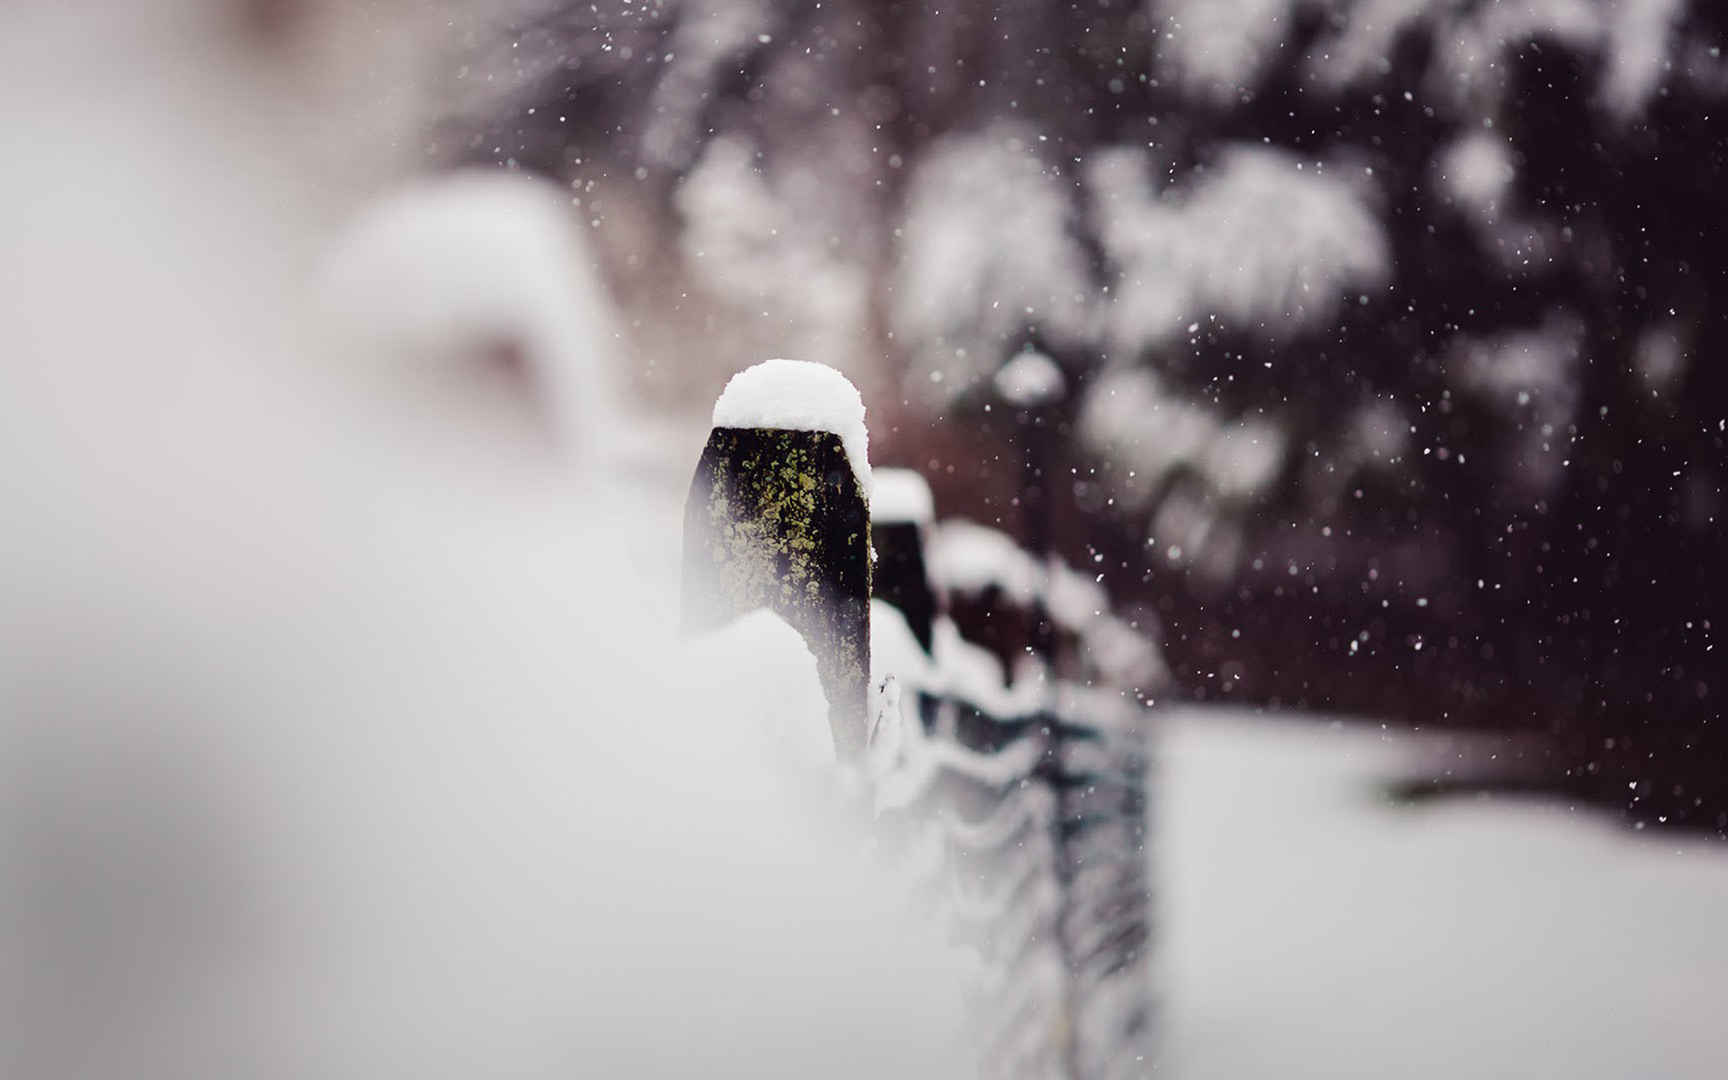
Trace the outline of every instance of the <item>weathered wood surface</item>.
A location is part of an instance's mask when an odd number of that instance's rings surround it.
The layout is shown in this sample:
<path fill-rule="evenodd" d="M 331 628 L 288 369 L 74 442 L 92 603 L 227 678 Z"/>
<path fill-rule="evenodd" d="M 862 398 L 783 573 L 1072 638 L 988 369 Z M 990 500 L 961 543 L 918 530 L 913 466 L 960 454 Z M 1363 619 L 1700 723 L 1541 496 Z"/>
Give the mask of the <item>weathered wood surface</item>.
<path fill-rule="evenodd" d="M 683 622 L 686 633 L 710 630 L 754 609 L 768 607 L 799 631 L 814 654 L 829 707 L 829 719 L 836 750 L 843 759 L 855 757 L 865 745 L 869 667 L 870 525 L 866 498 L 838 435 L 829 432 L 714 427 L 697 466 L 686 506 L 684 540 Z"/>

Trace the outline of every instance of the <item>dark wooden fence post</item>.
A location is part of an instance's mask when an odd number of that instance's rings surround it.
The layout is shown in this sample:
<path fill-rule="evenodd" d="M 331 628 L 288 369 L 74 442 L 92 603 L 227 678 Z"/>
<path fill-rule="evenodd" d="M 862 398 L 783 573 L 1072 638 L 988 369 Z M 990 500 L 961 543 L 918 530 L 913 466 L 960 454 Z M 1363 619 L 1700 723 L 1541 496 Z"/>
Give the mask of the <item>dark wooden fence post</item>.
<path fill-rule="evenodd" d="M 862 407 L 855 389 L 839 373 L 820 365 L 775 359 L 736 375 L 715 407 L 714 425 L 695 472 L 686 506 L 684 536 L 683 626 L 688 633 L 712 629 L 760 607 L 779 614 L 802 635 L 815 657 L 829 707 L 829 722 L 838 756 L 848 761 L 862 751 L 866 739 L 869 684 L 869 601 L 871 582 L 868 463 L 862 460 Z"/>
<path fill-rule="evenodd" d="M 929 576 L 924 549 L 924 534 L 933 522 L 933 499 L 927 482 L 918 473 L 907 469 L 882 469 L 875 472 L 875 488 L 871 502 L 872 537 L 876 555 L 873 595 L 896 608 L 905 616 L 909 628 L 926 654 L 933 654 L 934 624 L 939 604 Z"/>

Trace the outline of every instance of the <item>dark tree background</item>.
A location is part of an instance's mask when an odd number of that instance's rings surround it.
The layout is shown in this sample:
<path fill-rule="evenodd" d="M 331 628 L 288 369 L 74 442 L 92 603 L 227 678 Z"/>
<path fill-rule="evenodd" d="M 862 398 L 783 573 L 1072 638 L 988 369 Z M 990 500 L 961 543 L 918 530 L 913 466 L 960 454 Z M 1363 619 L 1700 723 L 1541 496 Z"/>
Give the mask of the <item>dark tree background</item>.
<path fill-rule="evenodd" d="M 434 161 L 534 169 L 561 180 L 593 228 L 631 325 L 647 391 L 666 396 L 771 352 L 822 358 L 858 375 L 871 400 L 876 457 L 925 471 L 944 511 L 1051 538 L 1071 562 L 1096 565 L 1122 606 L 1156 615 L 1181 694 L 1544 735 L 1507 780 L 1618 806 L 1639 823 L 1728 831 L 1728 742 L 1715 626 L 1727 591 L 1722 524 L 1728 391 L 1719 358 L 1724 341 L 1728 9 L 1707 0 L 1451 0 L 1205 0 L 955 3 L 612 2 L 525 4 L 491 21 L 452 26 L 451 99 L 464 102 L 429 146 Z M 1069 379 L 1038 480 L 1025 482 L 1033 438 L 987 378 L 1025 348 L 1053 356 Z"/>

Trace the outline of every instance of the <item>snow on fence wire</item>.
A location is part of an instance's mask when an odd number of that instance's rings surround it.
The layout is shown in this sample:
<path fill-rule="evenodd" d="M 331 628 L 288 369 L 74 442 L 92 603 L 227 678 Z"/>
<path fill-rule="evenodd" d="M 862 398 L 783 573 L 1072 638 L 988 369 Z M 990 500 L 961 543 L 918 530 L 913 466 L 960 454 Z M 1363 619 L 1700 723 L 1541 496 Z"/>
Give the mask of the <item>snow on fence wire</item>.
<path fill-rule="evenodd" d="M 979 1014 L 986 1076 L 1112 1078 L 1143 1075 L 1153 1059 L 1154 1011 L 1148 951 L 1152 929 L 1147 865 L 1146 712 L 1129 688 L 1150 691 L 1163 676 L 1155 645 L 1110 614 L 1097 584 L 1058 561 L 1036 559 L 999 532 L 965 522 L 933 524 L 924 499 L 880 500 L 873 506 L 879 580 L 872 627 L 878 684 L 886 687 L 870 747 L 877 812 L 886 820 L 901 817 L 939 836 L 942 858 L 934 861 L 953 898 L 949 916 L 988 961 Z M 923 481 L 884 470 L 880 490 Z M 931 611 L 931 633 L 917 635 L 914 620 Z M 904 506 L 917 506 L 925 518 L 909 529 Z M 996 652 L 968 639 L 989 636 Z M 888 610 L 908 596 L 910 612 Z"/>
<path fill-rule="evenodd" d="M 999 532 L 964 523 L 935 524 L 930 490 L 916 474 L 894 469 L 869 477 L 857 391 L 830 369 L 775 360 L 734 377 L 715 411 L 715 425 L 696 471 L 686 515 L 685 625 L 700 631 L 764 605 L 798 628 L 818 660 L 841 761 L 865 781 L 885 851 L 911 865 L 929 907 L 982 961 L 974 1001 L 981 1076 L 1102 1080 L 1143 1075 L 1152 1068 L 1155 1024 L 1149 949 L 1153 929 L 1147 863 L 1147 713 L 1139 697 L 1164 677 L 1155 644 L 1110 614 L 1097 584 L 1056 560 L 1036 560 Z M 993 627 L 992 650 L 967 639 L 972 623 Z"/>

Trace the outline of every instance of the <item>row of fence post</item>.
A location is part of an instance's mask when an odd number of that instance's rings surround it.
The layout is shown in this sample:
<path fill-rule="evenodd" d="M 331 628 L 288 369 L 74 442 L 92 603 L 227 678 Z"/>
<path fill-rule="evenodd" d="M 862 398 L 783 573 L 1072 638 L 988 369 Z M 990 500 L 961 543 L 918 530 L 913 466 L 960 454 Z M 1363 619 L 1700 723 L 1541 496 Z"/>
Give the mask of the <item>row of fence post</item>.
<path fill-rule="evenodd" d="M 801 633 L 815 656 L 829 706 L 828 720 L 839 760 L 867 777 L 880 829 L 934 851 L 927 876 L 937 911 L 985 962 L 986 985 L 976 988 L 979 1048 L 984 1076 L 1084 1079 L 1143 1076 L 1154 1056 L 1154 1000 L 1149 972 L 1152 917 L 1147 862 L 1147 718 L 1135 688 L 1061 680 L 1055 652 L 1088 648 L 1083 628 L 1052 616 L 1051 586 L 1066 569 L 1046 556 L 1023 553 L 1034 589 L 999 589 L 992 598 L 1006 623 L 1015 603 L 1028 639 L 1018 645 L 1030 662 L 1007 666 L 968 639 L 943 601 L 955 592 L 932 556 L 928 489 L 914 475 L 883 475 L 902 495 L 879 500 L 875 517 L 837 431 L 799 429 L 714 427 L 698 463 L 685 514 L 684 622 L 689 631 L 709 630 L 761 606 L 774 611 Z M 887 643 L 872 674 L 872 639 Z"/>

